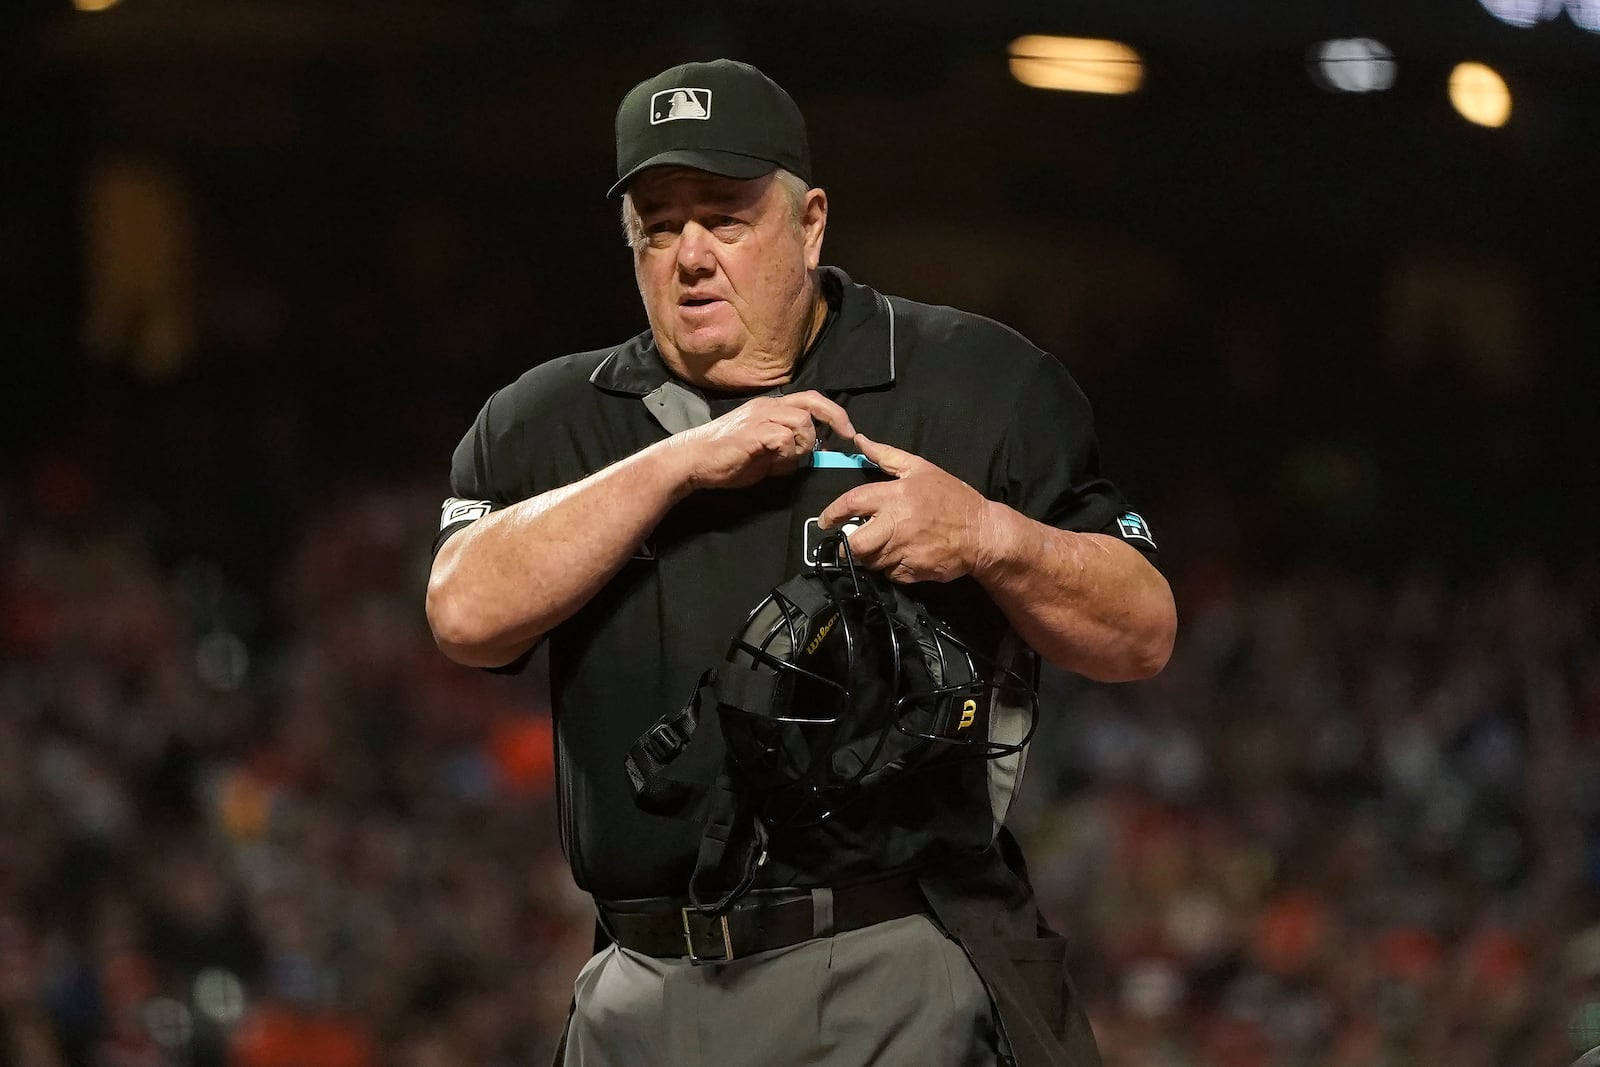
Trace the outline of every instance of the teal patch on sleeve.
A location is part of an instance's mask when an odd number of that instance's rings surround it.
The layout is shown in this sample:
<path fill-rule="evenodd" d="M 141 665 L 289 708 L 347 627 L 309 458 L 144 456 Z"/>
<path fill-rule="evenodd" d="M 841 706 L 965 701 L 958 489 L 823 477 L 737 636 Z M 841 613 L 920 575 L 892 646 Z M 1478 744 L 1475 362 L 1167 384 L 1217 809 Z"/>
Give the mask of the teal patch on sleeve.
<path fill-rule="evenodd" d="M 1137 512 L 1129 511 L 1119 516 L 1116 521 L 1118 529 L 1124 540 L 1143 542 L 1153 549 L 1157 547 L 1147 522 Z"/>

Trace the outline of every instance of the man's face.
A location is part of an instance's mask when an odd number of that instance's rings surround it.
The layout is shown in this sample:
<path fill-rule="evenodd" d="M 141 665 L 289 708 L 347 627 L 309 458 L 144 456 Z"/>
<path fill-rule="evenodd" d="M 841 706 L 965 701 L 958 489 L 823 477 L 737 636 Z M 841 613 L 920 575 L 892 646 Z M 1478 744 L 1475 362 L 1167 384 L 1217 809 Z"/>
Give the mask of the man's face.
<path fill-rule="evenodd" d="M 647 169 L 629 187 L 644 236 L 635 246 L 636 279 L 659 350 L 668 366 L 691 380 L 727 387 L 777 384 L 759 373 L 792 366 L 806 339 L 815 307 L 808 273 L 817 268 L 826 216 L 826 199 L 820 190 L 808 190 L 798 220 L 787 191 L 771 176 L 742 181 L 681 167 Z"/>

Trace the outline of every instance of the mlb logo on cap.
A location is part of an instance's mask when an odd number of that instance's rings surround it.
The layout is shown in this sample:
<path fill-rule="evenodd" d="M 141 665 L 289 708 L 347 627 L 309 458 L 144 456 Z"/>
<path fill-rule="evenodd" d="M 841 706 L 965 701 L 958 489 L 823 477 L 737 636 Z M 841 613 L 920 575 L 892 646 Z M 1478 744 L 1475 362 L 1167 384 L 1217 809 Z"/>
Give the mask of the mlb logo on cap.
<path fill-rule="evenodd" d="M 810 184 L 812 172 L 804 119 L 790 96 L 757 68 L 736 61 L 724 60 L 680 64 L 635 85 L 622 100 L 616 116 L 617 179 L 607 194 L 615 197 L 643 170 L 659 166 L 687 167 L 738 180 L 755 179 L 782 167 Z"/>
<path fill-rule="evenodd" d="M 708 88 L 675 87 L 654 93 L 651 98 L 650 123 L 654 125 L 680 119 L 693 119 L 706 120 L 710 118 L 712 93 Z"/>

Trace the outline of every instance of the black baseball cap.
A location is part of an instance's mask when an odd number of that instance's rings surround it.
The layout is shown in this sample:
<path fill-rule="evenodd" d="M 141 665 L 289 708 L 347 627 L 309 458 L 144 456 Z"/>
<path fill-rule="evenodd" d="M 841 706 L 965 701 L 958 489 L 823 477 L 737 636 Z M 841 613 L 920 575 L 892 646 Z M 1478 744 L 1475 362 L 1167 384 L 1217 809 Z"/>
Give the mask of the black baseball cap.
<path fill-rule="evenodd" d="M 623 98 L 616 116 L 617 180 L 606 195 L 617 196 L 640 171 L 653 166 L 680 165 L 738 179 L 756 178 L 781 167 L 811 183 L 811 161 L 803 116 L 788 93 L 755 67 L 732 59 L 677 65 L 637 85 Z"/>

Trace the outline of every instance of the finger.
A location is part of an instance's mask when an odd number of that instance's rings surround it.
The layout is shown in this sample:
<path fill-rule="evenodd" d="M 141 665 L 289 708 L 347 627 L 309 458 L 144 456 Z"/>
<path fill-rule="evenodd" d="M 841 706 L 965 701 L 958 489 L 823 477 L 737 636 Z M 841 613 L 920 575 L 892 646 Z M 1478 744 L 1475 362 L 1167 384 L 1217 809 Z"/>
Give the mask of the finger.
<path fill-rule="evenodd" d="M 801 406 L 785 403 L 781 399 L 774 402 L 775 406 L 763 413 L 763 417 L 775 424 L 787 427 L 794 431 L 804 430 L 814 432 L 815 426 L 813 418 L 809 411 Z"/>
<path fill-rule="evenodd" d="M 792 457 L 800 453 L 802 437 L 801 431 L 779 424 L 770 424 L 762 428 L 757 438 L 761 450 L 772 455 Z"/>
<path fill-rule="evenodd" d="M 809 390 L 788 395 L 788 399 L 806 411 L 812 417 L 825 423 L 838 435 L 847 440 L 857 437 L 857 433 L 848 415 L 841 406 L 816 391 Z"/>
<path fill-rule="evenodd" d="M 797 470 L 801 464 L 808 461 L 811 453 L 810 447 L 798 444 L 793 433 L 780 430 L 764 448 L 759 461 L 764 465 L 763 478 L 776 474 L 786 474 Z"/>
<path fill-rule="evenodd" d="M 798 408 L 789 407 L 776 409 L 768 418 L 769 424 L 783 433 L 787 439 L 781 450 L 786 453 L 792 448 L 804 455 L 813 451 L 817 446 L 817 428 L 808 412 Z"/>
<path fill-rule="evenodd" d="M 901 477 L 908 473 L 919 458 L 914 454 L 890 445 L 873 441 L 861 433 L 856 433 L 855 440 L 863 455 L 886 472 L 896 477 Z"/>
<path fill-rule="evenodd" d="M 809 452 L 816 447 L 818 438 L 817 427 L 811 419 L 800 412 L 801 417 L 798 425 L 793 428 L 795 442 L 797 446 Z"/>
<path fill-rule="evenodd" d="M 853 524 L 846 523 L 846 537 L 852 553 L 858 561 L 869 567 L 876 568 L 879 564 L 878 556 L 890 541 L 892 534 L 892 523 L 886 519 L 869 517 L 867 521 L 852 529 Z"/>
<path fill-rule="evenodd" d="M 826 530 L 853 516 L 871 517 L 881 511 L 887 501 L 889 482 L 877 482 L 854 487 L 842 494 L 824 508 L 818 517 L 819 525 Z"/>

